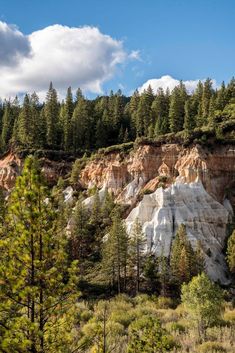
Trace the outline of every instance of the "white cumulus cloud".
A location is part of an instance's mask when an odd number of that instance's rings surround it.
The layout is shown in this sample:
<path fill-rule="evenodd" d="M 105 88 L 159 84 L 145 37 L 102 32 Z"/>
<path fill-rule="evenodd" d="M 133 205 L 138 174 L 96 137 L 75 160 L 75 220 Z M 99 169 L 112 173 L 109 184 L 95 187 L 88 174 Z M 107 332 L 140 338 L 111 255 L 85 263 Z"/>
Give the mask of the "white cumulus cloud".
<path fill-rule="evenodd" d="M 50 80 L 62 96 L 69 85 L 75 89 L 79 87 L 86 91 L 97 93 L 102 93 L 102 84 L 113 76 L 118 65 L 128 60 L 137 58 L 137 52 L 127 53 L 123 46 L 122 42 L 100 32 L 99 28 L 86 26 L 84 27 L 69 27 L 56 24 L 34 32 L 27 36 L 22 34 L 19 30 L 0 21 L 0 43 L 4 44 L 0 52 L 0 59 L 5 47 L 7 47 L 6 40 L 1 41 L 2 32 L 1 27 L 12 33 L 14 38 L 8 46 L 8 52 L 16 53 L 18 60 L 8 61 L 8 65 L 0 65 L 0 75 L 1 79 L 0 96 L 5 97 L 12 96 L 18 93 L 31 92 L 35 90 L 42 98 L 48 88 Z M 16 48 L 24 47 L 21 51 Z M 25 43 L 25 47 L 19 43 Z M 17 55 L 18 51 L 21 55 Z"/>
<path fill-rule="evenodd" d="M 147 89 L 149 85 L 151 86 L 155 94 L 157 92 L 158 88 L 163 88 L 165 91 L 168 87 L 171 92 L 180 82 L 180 80 L 178 80 L 169 75 L 165 75 L 161 77 L 156 79 L 150 79 L 143 84 L 139 89 L 140 92 L 142 92 L 146 89 Z M 197 86 L 199 79 L 195 80 L 187 80 L 182 82 L 186 85 L 186 89 L 190 92 L 194 91 Z M 212 80 L 214 87 L 218 86 L 217 85 L 215 80 Z M 206 79 L 201 79 L 202 83 Z"/>
<path fill-rule="evenodd" d="M 0 21 L 0 67 L 7 67 L 15 65 L 19 62 L 21 58 L 29 56 L 31 51 L 30 40 L 20 32 L 15 26 L 9 25 L 5 23 Z"/>

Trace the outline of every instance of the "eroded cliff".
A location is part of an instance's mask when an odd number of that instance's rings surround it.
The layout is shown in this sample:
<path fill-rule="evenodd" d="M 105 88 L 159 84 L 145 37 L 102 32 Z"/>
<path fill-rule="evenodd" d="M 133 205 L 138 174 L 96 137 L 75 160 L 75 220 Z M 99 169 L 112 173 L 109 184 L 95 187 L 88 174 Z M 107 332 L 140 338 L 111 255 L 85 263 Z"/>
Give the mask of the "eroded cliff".
<path fill-rule="evenodd" d="M 129 206 L 126 221 L 127 227 L 130 232 L 137 217 L 140 221 L 147 238 L 148 249 L 158 255 L 163 253 L 169 257 L 172 242 L 178 227 L 182 223 L 186 224 L 187 234 L 193 246 L 200 240 L 204 252 L 208 274 L 215 280 L 219 280 L 223 283 L 228 282 L 225 260 L 223 250 L 227 233 L 227 226 L 232 220 L 235 208 L 235 146 L 231 145 L 215 146 L 208 148 L 198 145 L 194 145 L 186 148 L 178 144 L 164 144 L 159 146 L 149 145 L 139 145 L 129 152 L 125 153 L 116 151 L 90 159 L 82 170 L 79 177 L 79 185 L 86 189 L 96 186 L 100 189 L 100 196 L 103 197 L 106 188 L 115 195 L 116 201 Z M 16 154 L 9 153 L 0 160 L 0 186 L 8 191 L 13 187 L 16 176 L 20 173 L 23 162 Z M 45 158 L 41 160 L 44 174 L 49 182 L 55 183 L 59 176 L 64 176 L 71 169 L 71 161 L 51 161 Z M 71 186 L 64 199 L 72 198 L 72 190 Z M 88 207 L 92 197 L 84 202 Z"/>
<path fill-rule="evenodd" d="M 156 147 L 147 145 L 139 147 L 125 156 L 119 153 L 112 153 L 102 158 L 98 158 L 87 164 L 81 174 L 81 182 L 83 186 L 89 188 L 95 185 L 102 189 L 106 188 L 114 194 L 118 202 L 131 205 L 132 209 L 126 220 L 128 230 L 130 231 L 136 219 L 140 221 L 147 238 L 148 249 L 158 255 L 163 253 L 169 257 L 172 241 L 180 223 L 186 224 L 187 234 L 194 248 L 199 240 L 205 255 L 207 272 L 213 280 L 219 280 L 223 283 L 228 282 L 226 265 L 223 250 L 227 232 L 227 226 L 232 220 L 235 207 L 235 146 L 215 146 L 211 149 L 202 147 L 198 145 L 186 148 L 180 145 L 172 144 Z"/>

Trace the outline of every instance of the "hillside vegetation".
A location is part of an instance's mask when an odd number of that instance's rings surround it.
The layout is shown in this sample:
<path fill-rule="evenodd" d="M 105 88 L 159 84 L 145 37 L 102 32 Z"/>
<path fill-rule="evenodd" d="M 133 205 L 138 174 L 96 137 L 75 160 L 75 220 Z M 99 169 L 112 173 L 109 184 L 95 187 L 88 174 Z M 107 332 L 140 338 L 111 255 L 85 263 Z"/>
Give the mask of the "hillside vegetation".
<path fill-rule="evenodd" d="M 160 90 L 154 95 L 150 86 L 142 95 L 135 91 L 132 97 L 124 97 L 120 91 L 88 101 L 79 89 L 74 100 L 70 88 L 65 101 L 58 102 L 56 91 L 51 84 L 44 104 L 40 104 L 36 94 L 26 95 L 22 107 L 17 100 L 3 102 L 0 110 L 1 152 L 6 152 L 10 148 L 19 150 L 24 158 L 31 152 L 25 161 L 22 173 L 17 179 L 15 186 L 7 198 L 0 194 L 0 353 L 137 353 L 190 352 L 194 353 L 235 352 L 235 308 L 234 295 L 235 255 L 235 231 L 230 235 L 225 250 L 231 283 L 225 289 L 208 278 L 200 242 L 193 248 L 188 238 L 186 226 L 182 223 L 176 231 L 169 259 L 162 255 L 157 258 L 150 252 L 146 252 L 146 238 L 137 219 L 130 235 L 123 220 L 127 208 L 114 202 L 114 197 L 107 190 L 102 201 L 96 187 L 85 190 L 76 185 L 79 174 L 89 158 L 95 158 L 116 151 L 127 153 L 137 144 L 156 144 L 176 142 L 184 144 L 196 143 L 207 144 L 235 142 L 235 78 L 217 90 L 212 89 L 212 83 L 210 79 L 199 83 L 195 92 L 189 95 L 182 83 L 171 92 Z M 77 155 L 83 157 L 76 160 L 71 174 L 64 179 L 60 178 L 54 188 L 49 188 L 41 172 L 42 167 L 37 157 L 50 157 L 56 162 L 62 157 L 73 161 Z M 75 188 L 72 201 L 68 203 L 64 202 L 64 188 L 72 184 Z M 88 196 L 93 196 L 93 203 L 87 208 L 84 199 Z"/>

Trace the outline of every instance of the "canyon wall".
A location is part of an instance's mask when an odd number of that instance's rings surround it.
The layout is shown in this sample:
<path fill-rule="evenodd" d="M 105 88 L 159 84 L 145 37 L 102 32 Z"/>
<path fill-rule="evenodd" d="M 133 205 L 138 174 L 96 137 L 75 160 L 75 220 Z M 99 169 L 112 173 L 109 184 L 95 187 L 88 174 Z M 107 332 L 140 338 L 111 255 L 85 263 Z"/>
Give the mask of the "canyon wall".
<path fill-rule="evenodd" d="M 137 217 L 140 221 L 147 238 L 148 250 L 153 252 L 157 255 L 164 254 L 169 257 L 172 240 L 181 222 L 186 225 L 187 233 L 193 247 L 197 247 L 197 241 L 201 243 L 205 258 L 207 271 L 211 278 L 224 284 L 228 283 L 226 263 L 223 250 L 227 233 L 227 225 L 232 222 L 235 206 L 235 146 L 215 146 L 211 148 L 203 148 L 198 145 L 186 148 L 180 145 L 171 144 L 156 147 L 147 145 L 140 146 L 128 154 L 112 153 L 102 158 L 98 158 L 88 163 L 81 174 L 80 182 L 85 188 L 90 188 L 95 185 L 102 189 L 106 188 L 114 194 L 118 202 L 129 205 L 131 211 L 126 220 L 127 228 L 129 233 Z"/>
<path fill-rule="evenodd" d="M 137 217 L 141 223 L 147 238 L 148 250 L 158 255 L 162 253 L 169 257 L 172 242 L 178 227 L 182 223 L 186 224 L 187 234 L 194 248 L 199 239 L 205 255 L 207 271 L 212 279 L 219 280 L 224 284 L 228 282 L 225 258 L 222 252 L 227 234 L 227 226 L 232 220 L 235 208 L 235 146 L 231 145 L 214 146 L 209 148 L 198 145 L 194 145 L 187 147 L 177 144 L 164 144 L 160 146 L 146 145 L 138 146 L 128 153 L 120 152 L 114 152 L 104 155 L 99 155 L 87 162 L 80 174 L 79 183 L 85 190 L 97 186 L 100 190 L 101 197 L 103 197 L 105 188 L 113 193 L 117 202 L 127 205 L 127 215 L 126 222 L 129 233 Z M 9 192 L 13 186 L 16 176 L 20 173 L 23 162 L 17 155 L 10 153 L 0 158 L 0 187 Z M 44 175 L 51 184 L 55 183 L 59 176 L 65 176 L 71 168 L 71 162 L 65 161 L 56 162 L 43 158 L 41 162 Z M 70 199 L 73 195 L 71 190 L 64 196 Z M 86 199 L 85 204 L 89 205 L 91 199 Z"/>

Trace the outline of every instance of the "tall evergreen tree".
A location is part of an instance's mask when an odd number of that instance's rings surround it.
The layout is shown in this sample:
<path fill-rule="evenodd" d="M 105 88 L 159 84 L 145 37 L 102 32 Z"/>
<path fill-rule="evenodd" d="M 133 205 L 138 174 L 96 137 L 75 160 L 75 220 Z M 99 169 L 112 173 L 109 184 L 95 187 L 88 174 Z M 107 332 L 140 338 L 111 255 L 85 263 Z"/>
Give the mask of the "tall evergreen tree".
<path fill-rule="evenodd" d="M 150 86 L 141 94 L 138 106 L 138 108 L 136 116 L 136 130 L 137 136 L 147 136 L 149 127 L 152 123 L 152 119 L 151 108 L 153 101 L 154 97 L 153 92 L 151 86 Z"/>
<path fill-rule="evenodd" d="M 76 297 L 76 275 L 75 268 L 68 268 L 65 249 L 66 238 L 57 225 L 56 214 L 43 184 L 38 165 L 34 158 L 28 157 L 25 162 L 22 176 L 18 177 L 15 188 L 10 197 L 4 224 L 0 230 L 0 254 L 1 258 L 0 271 L 0 326 L 2 327 L 0 347 L 6 352 L 13 353 L 17 352 L 22 353 L 28 352 L 35 353 L 56 352 L 63 352 L 68 343 L 73 346 L 71 333 L 72 325 L 69 314 Z"/>
<path fill-rule="evenodd" d="M 183 126 L 185 130 L 189 132 L 193 130 L 196 126 L 196 122 L 197 106 L 195 99 L 191 98 L 189 98 L 185 103 L 185 105 L 184 126 Z"/>
<path fill-rule="evenodd" d="M 129 239 L 126 231 L 125 226 L 118 212 L 112 217 L 112 223 L 107 239 L 104 244 L 103 253 L 102 264 L 103 270 L 110 282 L 110 283 L 114 289 L 117 284 L 118 293 L 125 291 L 126 287 L 127 271 L 128 251 L 128 247 Z"/>
<path fill-rule="evenodd" d="M 173 89 L 170 101 L 169 116 L 170 130 L 175 133 L 182 130 L 183 129 L 184 119 L 184 107 L 187 96 L 186 89 L 183 83 L 181 82 L 179 86 L 178 86 Z"/>
<path fill-rule="evenodd" d="M 70 150 L 72 143 L 72 128 L 71 123 L 73 112 L 73 98 L 71 88 L 70 86 L 67 91 L 67 93 L 64 110 L 65 110 L 64 114 L 63 129 L 63 144 L 65 151 L 66 151 Z"/>
<path fill-rule="evenodd" d="M 27 93 L 24 98 L 23 106 L 19 116 L 18 125 L 18 140 L 24 145 L 30 147 L 35 142 L 34 137 L 35 128 L 34 121 L 32 113 L 30 98 Z"/>
<path fill-rule="evenodd" d="M 57 145 L 58 141 L 57 142 L 58 132 L 59 111 L 59 107 L 57 97 L 57 93 L 53 86 L 52 82 L 51 81 L 46 97 L 45 111 L 44 109 L 45 114 L 47 130 L 46 133 L 46 141 L 49 147 L 54 147 Z"/>
<path fill-rule="evenodd" d="M 212 82 L 212 81 L 209 77 L 204 83 L 203 87 L 202 102 L 202 112 L 203 124 L 206 125 L 208 121 L 209 116 L 210 100 L 213 93 Z"/>
<path fill-rule="evenodd" d="M 90 144 L 91 134 L 92 133 L 90 123 L 88 107 L 86 100 L 84 98 L 80 98 L 77 103 L 73 113 L 72 120 L 72 124 L 73 144 L 73 148 L 75 152 L 79 151 L 79 149 L 88 149 L 90 148 Z"/>
<path fill-rule="evenodd" d="M 15 129 L 15 125 L 17 125 L 17 122 L 20 110 L 19 101 L 17 97 L 16 96 L 12 103 L 9 101 L 5 102 L 4 107 L 4 112 L 2 120 L 2 129 L 1 140 L 2 148 L 5 149 L 7 148 L 12 138 L 13 133 Z"/>
<path fill-rule="evenodd" d="M 156 136 L 164 134 L 168 132 L 169 132 L 169 123 L 168 119 L 169 111 L 169 98 L 168 94 L 165 94 L 162 88 L 159 88 L 152 104 L 153 125 L 154 123 L 155 125 L 155 134 Z"/>
<path fill-rule="evenodd" d="M 135 280 L 136 293 L 140 292 L 140 285 L 141 273 L 143 272 L 144 264 L 144 257 L 146 246 L 146 238 L 142 231 L 142 227 L 138 219 L 137 218 L 134 225 L 130 236 L 129 249 L 129 256 L 131 269 Z"/>
<path fill-rule="evenodd" d="M 171 252 L 170 264 L 172 276 L 176 283 L 180 285 L 184 282 L 188 282 L 192 277 L 199 272 L 196 266 L 197 262 L 195 258 L 195 255 L 189 240 L 187 238 L 186 228 L 185 225 L 181 224 L 177 231 L 176 236 L 173 242 Z"/>

